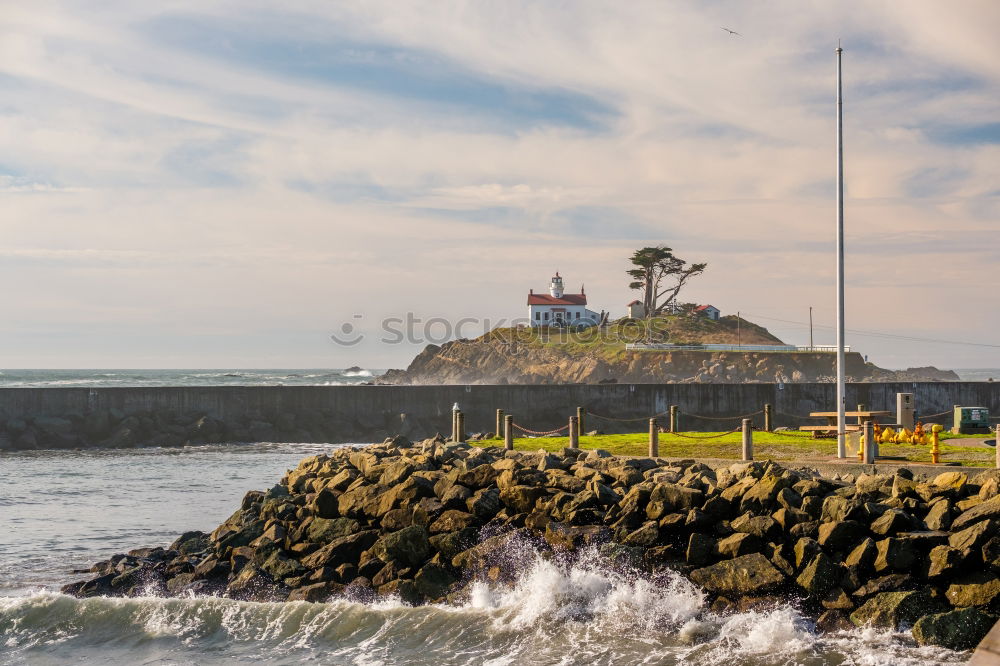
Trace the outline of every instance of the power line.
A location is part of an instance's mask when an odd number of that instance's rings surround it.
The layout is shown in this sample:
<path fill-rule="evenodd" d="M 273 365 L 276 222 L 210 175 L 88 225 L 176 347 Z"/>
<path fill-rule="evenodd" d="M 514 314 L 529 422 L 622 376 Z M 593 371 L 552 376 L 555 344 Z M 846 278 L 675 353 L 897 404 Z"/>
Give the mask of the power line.
<path fill-rule="evenodd" d="M 923 338 L 919 337 L 902 335 L 876 331 L 853 329 L 847 329 L 847 331 L 854 334 L 863 336 L 919 342 L 959 345 L 992 348 L 1000 348 L 1000 344 L 992 344 L 950 340 Z M 800 326 L 809 327 L 808 323 L 763 316 L 754 314 L 747 315 L 756 319 L 762 319 L 781 322 Z M 822 324 L 815 324 L 816 327 L 827 329 L 833 329 L 833 326 Z"/>

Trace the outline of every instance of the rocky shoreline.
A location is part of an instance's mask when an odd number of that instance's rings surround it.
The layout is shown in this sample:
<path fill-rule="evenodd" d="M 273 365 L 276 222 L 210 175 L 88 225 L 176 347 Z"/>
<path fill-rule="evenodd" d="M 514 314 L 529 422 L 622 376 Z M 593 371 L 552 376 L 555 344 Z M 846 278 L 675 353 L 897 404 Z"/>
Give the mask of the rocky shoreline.
<path fill-rule="evenodd" d="M 514 581 L 528 552 L 567 561 L 596 554 L 612 566 L 650 577 L 674 569 L 705 590 L 712 612 L 738 611 L 791 602 L 816 619 L 817 631 L 826 632 L 867 625 L 888 628 L 911 627 L 917 643 L 972 649 L 996 621 L 1000 602 L 1000 475 L 991 469 L 973 477 L 955 471 L 922 480 L 903 468 L 894 473 L 830 479 L 808 469 L 789 469 L 770 462 L 740 463 L 716 469 L 694 461 L 616 457 L 602 451 L 566 449 L 560 454 L 510 452 L 432 438 L 416 444 L 397 436 L 380 444 L 306 458 L 267 492 L 248 492 L 237 512 L 211 533 L 187 532 L 168 547 L 140 548 L 93 565 L 90 579 L 67 585 L 62 591 L 75 596 L 219 595 L 246 600 L 322 601 L 339 595 L 363 601 L 391 595 L 411 604 L 461 602 L 477 579 L 502 584 Z"/>

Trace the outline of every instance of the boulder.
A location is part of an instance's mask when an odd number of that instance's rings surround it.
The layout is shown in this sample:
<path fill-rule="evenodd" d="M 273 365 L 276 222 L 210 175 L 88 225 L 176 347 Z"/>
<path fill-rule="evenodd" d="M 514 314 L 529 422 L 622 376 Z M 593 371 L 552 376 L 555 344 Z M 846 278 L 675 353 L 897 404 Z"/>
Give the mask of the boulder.
<path fill-rule="evenodd" d="M 785 576 L 761 553 L 752 553 L 692 571 L 690 575 L 692 581 L 708 591 L 732 597 L 758 594 L 775 589 L 785 582 Z"/>
<path fill-rule="evenodd" d="M 892 538 L 887 538 L 876 543 L 876 556 L 874 564 L 875 570 L 880 572 L 889 570 L 902 571 L 908 571 L 913 566 L 917 559 L 917 554 L 911 541 Z"/>
<path fill-rule="evenodd" d="M 477 526 L 480 521 L 476 516 L 470 513 L 456 510 L 446 510 L 429 526 L 429 533 L 436 534 L 458 531 Z"/>
<path fill-rule="evenodd" d="M 950 530 L 952 521 L 951 512 L 951 503 L 946 499 L 941 499 L 931 505 L 924 519 L 926 527 L 931 530 Z"/>
<path fill-rule="evenodd" d="M 362 552 L 371 547 L 379 537 L 378 530 L 366 530 L 335 539 L 325 546 L 302 560 L 302 564 L 307 567 L 313 569 L 325 566 L 335 567 L 343 563 L 357 563 Z"/>
<path fill-rule="evenodd" d="M 965 608 L 948 612 L 926 615 L 920 618 L 913 627 L 912 634 L 919 645 L 935 645 L 958 651 L 973 649 L 979 644 L 997 621 L 997 616 L 975 608 Z"/>
<path fill-rule="evenodd" d="M 715 539 L 700 533 L 695 532 L 690 535 L 686 551 L 685 558 L 688 564 L 697 566 L 706 564 L 712 560 L 716 550 L 716 543 Z"/>
<path fill-rule="evenodd" d="M 514 485 L 501 489 L 500 494 L 500 500 L 507 506 L 518 513 L 527 513 L 533 510 L 535 504 L 538 499 L 547 493 L 544 487 L 524 485 Z"/>
<path fill-rule="evenodd" d="M 851 620 L 857 627 L 871 625 L 895 630 L 902 624 L 912 624 L 925 615 L 947 611 L 945 605 L 934 597 L 926 590 L 912 590 L 914 591 L 886 592 L 877 594 L 850 615 Z"/>
<path fill-rule="evenodd" d="M 721 557 L 730 559 L 756 552 L 760 552 L 763 544 L 760 538 L 754 535 L 745 533 L 735 533 L 718 541 L 717 546 L 717 554 Z"/>
<path fill-rule="evenodd" d="M 908 531 L 913 525 L 911 517 L 903 511 L 898 509 L 891 509 L 886 511 L 880 516 L 872 522 L 869 528 L 872 533 L 879 536 L 894 536 L 900 532 Z"/>
<path fill-rule="evenodd" d="M 928 555 L 928 565 L 927 576 L 932 579 L 951 576 L 956 572 L 956 568 L 966 559 L 961 550 L 948 546 L 942 545 L 933 548 Z"/>
<path fill-rule="evenodd" d="M 544 537 L 547 543 L 554 548 L 566 550 L 575 550 L 579 548 L 609 542 L 613 533 L 610 529 L 602 525 L 575 526 L 560 522 L 551 521 L 546 525 Z"/>
<path fill-rule="evenodd" d="M 990 519 L 986 519 L 978 522 L 967 528 L 954 532 L 948 537 L 948 545 L 959 550 L 968 552 L 981 549 L 986 542 L 997 534 L 1000 521 Z"/>
<path fill-rule="evenodd" d="M 981 503 L 961 513 L 952 523 L 951 527 L 952 531 L 960 531 L 980 521 L 990 519 L 1000 519 L 1000 495 Z"/>
<path fill-rule="evenodd" d="M 357 533 L 362 529 L 359 521 L 349 518 L 313 518 L 309 523 L 305 531 L 306 540 L 319 544 L 327 544 L 337 539 Z"/>
<path fill-rule="evenodd" d="M 435 601 L 444 598 L 447 594 L 450 588 L 457 580 L 445 567 L 432 563 L 428 563 L 419 570 L 414 577 L 414 585 L 417 592 L 431 601 Z"/>
<path fill-rule="evenodd" d="M 818 532 L 818 543 L 832 552 L 846 552 L 864 539 L 866 535 L 866 530 L 862 524 L 853 520 L 841 520 L 843 521 L 821 523 Z"/>
<path fill-rule="evenodd" d="M 422 564 L 431 555 L 431 549 L 426 528 L 419 526 L 410 526 L 383 536 L 375 544 L 373 550 L 375 555 L 386 562 L 398 562 L 406 566 L 416 567 Z"/>
<path fill-rule="evenodd" d="M 954 606 L 958 607 L 981 606 L 992 604 L 1000 595 L 1000 580 L 995 573 L 984 571 L 976 571 L 956 580 L 947 588 L 946 595 L 948 601 Z"/>
<path fill-rule="evenodd" d="M 796 583 L 808 593 L 817 597 L 823 595 L 833 588 L 840 580 L 842 572 L 840 567 L 836 562 L 823 552 L 818 552 L 796 579 Z"/>

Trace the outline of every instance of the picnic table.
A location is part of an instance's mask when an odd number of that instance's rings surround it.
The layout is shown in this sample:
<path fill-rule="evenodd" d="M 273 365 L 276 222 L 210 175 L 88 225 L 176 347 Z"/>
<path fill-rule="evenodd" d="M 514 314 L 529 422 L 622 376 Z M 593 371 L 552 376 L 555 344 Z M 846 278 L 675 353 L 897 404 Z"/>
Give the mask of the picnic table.
<path fill-rule="evenodd" d="M 838 412 L 833 412 L 811 412 L 808 416 L 818 418 L 826 418 L 827 425 L 808 425 L 799 427 L 799 431 L 811 431 L 814 439 L 824 435 L 835 435 L 837 431 Z M 845 417 L 849 418 L 856 417 L 857 424 L 846 424 L 846 430 L 851 433 L 861 429 L 865 421 L 871 420 L 875 417 L 891 415 L 891 411 L 865 410 L 855 410 L 853 411 L 845 411 Z M 896 424 L 882 424 L 894 426 Z"/>

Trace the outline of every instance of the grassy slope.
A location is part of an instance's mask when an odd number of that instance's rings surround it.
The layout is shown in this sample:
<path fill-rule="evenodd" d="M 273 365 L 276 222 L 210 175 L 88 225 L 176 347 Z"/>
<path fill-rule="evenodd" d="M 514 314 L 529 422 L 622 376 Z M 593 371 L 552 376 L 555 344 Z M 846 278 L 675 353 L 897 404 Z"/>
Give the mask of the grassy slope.
<path fill-rule="evenodd" d="M 754 458 L 782 461 L 796 461 L 805 463 L 835 456 L 836 446 L 834 439 L 812 439 L 808 433 L 776 433 L 754 432 Z M 741 456 L 741 437 L 738 432 L 715 437 L 721 433 L 684 433 L 685 436 L 664 433 L 659 435 L 659 449 L 662 456 L 674 458 L 713 458 L 739 460 Z M 615 455 L 646 456 L 648 448 L 648 433 L 580 436 L 580 448 L 585 449 L 604 449 Z M 963 439 L 986 439 L 986 435 L 962 436 L 943 434 L 940 448 L 942 462 L 958 462 L 969 466 L 990 467 L 994 465 L 994 448 L 986 446 L 957 446 L 948 444 L 948 440 Z M 880 444 L 880 461 L 930 462 L 929 446 L 897 444 Z M 515 438 L 514 445 L 516 450 L 535 451 L 539 450 L 558 451 L 568 445 L 568 437 L 540 437 L 536 438 Z M 470 443 L 483 446 L 496 446 L 499 439 Z"/>
<path fill-rule="evenodd" d="M 519 345 L 556 350 L 574 357 L 585 356 L 599 358 L 611 363 L 622 360 L 626 355 L 625 344 L 629 342 L 640 342 L 647 339 L 653 342 L 669 342 L 675 344 L 736 344 L 759 345 L 764 344 L 777 345 L 784 344 L 764 328 L 745 320 L 738 321 L 735 316 L 722 317 L 717 322 L 702 316 L 678 316 L 657 317 L 645 322 L 633 320 L 621 320 L 613 323 L 603 331 L 593 328 L 577 332 L 536 329 L 496 329 L 481 337 L 480 341 L 501 340 L 506 341 L 515 340 Z"/>

